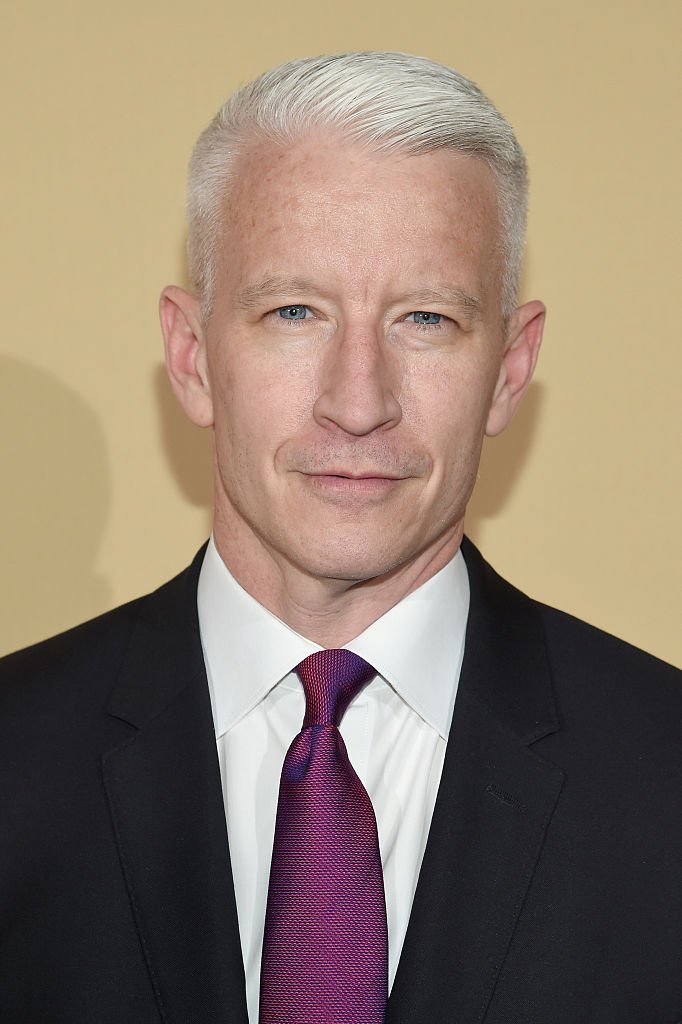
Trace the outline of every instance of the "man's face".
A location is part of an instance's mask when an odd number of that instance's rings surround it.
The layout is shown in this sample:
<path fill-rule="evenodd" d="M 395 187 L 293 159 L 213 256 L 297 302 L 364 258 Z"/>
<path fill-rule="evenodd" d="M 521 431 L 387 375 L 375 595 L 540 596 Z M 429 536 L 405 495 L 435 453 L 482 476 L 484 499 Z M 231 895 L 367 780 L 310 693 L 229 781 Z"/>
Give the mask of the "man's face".
<path fill-rule="evenodd" d="M 377 155 L 327 135 L 285 148 L 256 144 L 239 161 L 236 183 L 225 206 L 214 308 L 202 342 L 215 434 L 216 472 L 216 531 L 224 558 L 300 571 L 315 578 L 354 581 L 376 579 L 411 564 L 422 564 L 459 543 L 465 507 L 475 480 L 482 441 L 505 347 L 505 331 L 500 311 L 501 271 L 497 202 L 492 172 L 476 158 L 442 151 L 420 156 Z"/>

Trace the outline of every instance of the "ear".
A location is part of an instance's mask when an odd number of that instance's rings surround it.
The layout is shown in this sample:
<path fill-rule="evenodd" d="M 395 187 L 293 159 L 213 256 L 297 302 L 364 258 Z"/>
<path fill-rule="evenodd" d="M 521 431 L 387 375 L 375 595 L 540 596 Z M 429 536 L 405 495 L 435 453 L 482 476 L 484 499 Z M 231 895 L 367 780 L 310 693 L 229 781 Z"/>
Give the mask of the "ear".
<path fill-rule="evenodd" d="M 542 338 L 546 311 L 544 305 L 539 301 L 535 300 L 518 307 L 512 315 L 508 328 L 503 357 L 488 416 L 486 430 L 487 436 L 494 436 L 500 433 L 507 427 L 529 384 L 535 368 Z"/>
<path fill-rule="evenodd" d="M 159 309 L 161 325 L 164 338 L 166 365 L 172 388 L 188 418 L 198 426 L 206 427 L 213 424 L 213 409 L 207 369 L 206 342 L 198 301 L 193 295 L 176 286 L 168 286 L 161 294 Z"/>

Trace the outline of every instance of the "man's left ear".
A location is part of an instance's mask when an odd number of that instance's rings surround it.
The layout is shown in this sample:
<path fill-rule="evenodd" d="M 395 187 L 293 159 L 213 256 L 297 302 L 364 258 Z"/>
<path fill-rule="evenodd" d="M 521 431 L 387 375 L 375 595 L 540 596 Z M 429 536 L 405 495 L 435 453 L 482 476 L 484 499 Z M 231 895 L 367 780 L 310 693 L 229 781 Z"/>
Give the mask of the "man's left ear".
<path fill-rule="evenodd" d="M 517 308 L 512 315 L 508 327 L 504 353 L 487 421 L 486 432 L 488 436 L 498 435 L 507 427 L 529 384 L 535 368 L 542 338 L 546 311 L 543 302 L 533 300 Z"/>

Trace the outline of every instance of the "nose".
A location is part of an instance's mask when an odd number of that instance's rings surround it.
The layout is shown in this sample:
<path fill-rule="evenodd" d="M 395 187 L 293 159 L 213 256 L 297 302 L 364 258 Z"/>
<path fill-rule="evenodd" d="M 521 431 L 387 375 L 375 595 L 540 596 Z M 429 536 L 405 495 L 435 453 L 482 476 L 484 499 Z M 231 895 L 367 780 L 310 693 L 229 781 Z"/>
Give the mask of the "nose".
<path fill-rule="evenodd" d="M 321 371 L 318 394 L 313 411 L 315 420 L 324 427 L 336 426 L 350 435 L 364 436 L 378 430 L 391 428 L 401 421 L 402 412 L 399 400 L 399 375 L 395 361 L 386 347 L 388 343 L 377 333 L 365 325 L 361 327 L 349 327 L 337 333 L 328 350 Z"/>

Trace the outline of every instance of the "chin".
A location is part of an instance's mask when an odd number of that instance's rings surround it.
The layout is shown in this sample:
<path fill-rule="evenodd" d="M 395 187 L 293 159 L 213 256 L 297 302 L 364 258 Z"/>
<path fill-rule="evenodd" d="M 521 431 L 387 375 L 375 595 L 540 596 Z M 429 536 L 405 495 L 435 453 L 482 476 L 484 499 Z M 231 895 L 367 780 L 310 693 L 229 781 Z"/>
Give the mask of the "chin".
<path fill-rule="evenodd" d="M 350 550 L 347 546 L 335 549 L 326 546 L 317 552 L 310 547 L 303 552 L 299 565 L 312 576 L 319 579 L 337 580 L 352 583 L 363 583 L 385 576 L 410 559 L 410 554 L 404 551 L 396 552 L 381 551 L 378 546 L 363 545 L 362 549 Z"/>

